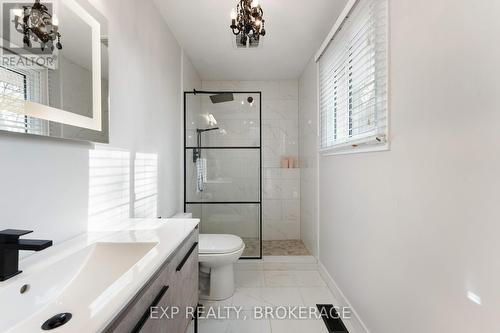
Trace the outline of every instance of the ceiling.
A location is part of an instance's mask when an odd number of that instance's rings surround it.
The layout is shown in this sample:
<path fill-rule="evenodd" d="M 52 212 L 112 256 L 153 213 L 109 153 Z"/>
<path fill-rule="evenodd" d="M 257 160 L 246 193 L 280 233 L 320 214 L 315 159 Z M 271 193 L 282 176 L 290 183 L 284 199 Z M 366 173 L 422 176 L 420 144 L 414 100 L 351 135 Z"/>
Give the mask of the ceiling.
<path fill-rule="evenodd" d="M 229 29 L 231 9 L 235 7 L 238 0 L 155 0 L 170 28 L 197 70 L 202 80 L 253 80 L 298 79 L 311 57 L 315 54 L 348 0 L 260 0 L 266 22 L 266 34 L 261 48 L 250 50 L 239 50 L 234 47 L 232 41 L 232 34 Z"/>

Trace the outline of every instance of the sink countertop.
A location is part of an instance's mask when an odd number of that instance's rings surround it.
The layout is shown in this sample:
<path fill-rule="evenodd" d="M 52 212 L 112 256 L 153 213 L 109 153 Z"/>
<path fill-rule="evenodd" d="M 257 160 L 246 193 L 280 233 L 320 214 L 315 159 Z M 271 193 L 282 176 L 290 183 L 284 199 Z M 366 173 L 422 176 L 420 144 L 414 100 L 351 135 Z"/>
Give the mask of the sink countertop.
<path fill-rule="evenodd" d="M 128 219 L 106 230 L 91 231 L 42 251 L 20 261 L 19 266 L 23 273 L 9 280 L 0 283 L 0 307 L 8 306 L 26 315 L 13 325 L 3 327 L 0 319 L 0 331 L 12 333 L 16 332 L 42 332 L 41 325 L 48 319 L 57 314 L 67 312 L 72 313 L 73 317 L 69 322 L 54 331 L 61 332 L 100 332 L 110 323 L 149 280 L 164 262 L 195 228 L 199 224 L 199 219 Z M 86 301 L 82 302 L 77 295 L 67 295 L 66 291 L 81 273 L 78 269 L 83 270 L 83 265 L 89 265 L 85 261 L 92 257 L 90 247 L 100 244 L 113 244 L 118 245 L 132 243 L 151 245 L 142 257 L 95 297 L 91 297 L 91 302 Z M 60 269 L 68 259 L 81 256 L 85 259 L 74 269 L 78 272 L 68 281 L 58 281 L 59 276 L 54 268 Z M 27 293 L 21 295 L 19 291 L 24 284 L 31 285 Z M 23 303 L 37 307 L 30 312 Z M 43 286 L 38 287 L 39 280 L 50 280 L 44 283 L 40 282 Z M 94 279 L 87 282 L 92 290 Z M 107 267 L 103 264 L 102 273 L 106 274 Z M 37 288 L 43 287 L 43 296 Z"/>

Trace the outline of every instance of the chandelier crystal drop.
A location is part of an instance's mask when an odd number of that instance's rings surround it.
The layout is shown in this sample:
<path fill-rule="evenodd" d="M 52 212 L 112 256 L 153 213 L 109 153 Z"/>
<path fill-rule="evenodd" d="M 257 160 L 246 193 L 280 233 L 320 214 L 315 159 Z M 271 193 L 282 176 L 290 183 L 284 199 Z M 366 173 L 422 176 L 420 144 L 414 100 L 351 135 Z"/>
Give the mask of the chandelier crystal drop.
<path fill-rule="evenodd" d="M 261 36 L 265 36 L 266 32 L 265 27 L 265 21 L 263 18 L 263 11 L 257 0 L 240 0 L 235 10 L 232 11 L 231 16 L 232 21 L 230 27 L 234 35 L 239 36 L 241 33 L 241 43 L 246 45 L 247 43 L 251 45 L 253 43 L 259 41 Z"/>
<path fill-rule="evenodd" d="M 47 46 L 53 51 L 55 46 L 58 50 L 62 49 L 61 38 L 61 34 L 59 31 L 58 20 L 49 13 L 47 6 L 40 3 L 40 0 L 35 0 L 35 3 L 31 6 L 23 6 L 22 9 L 15 10 L 15 24 L 16 30 L 24 35 L 23 42 L 25 46 L 31 48 L 32 44 L 31 40 L 33 40 L 40 43 L 41 50 L 44 51 Z"/>

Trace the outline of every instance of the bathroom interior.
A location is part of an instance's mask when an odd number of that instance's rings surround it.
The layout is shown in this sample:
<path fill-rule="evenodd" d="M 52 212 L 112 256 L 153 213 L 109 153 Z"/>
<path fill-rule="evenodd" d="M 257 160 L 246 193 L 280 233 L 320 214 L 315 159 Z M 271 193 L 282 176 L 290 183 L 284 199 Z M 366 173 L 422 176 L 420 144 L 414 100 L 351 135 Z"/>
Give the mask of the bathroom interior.
<path fill-rule="evenodd" d="M 286 0 L 0 0 L 0 333 L 64 332 L 221 333 L 342 333 L 499 332 L 500 288 L 498 201 L 500 185 L 499 105 L 500 47 L 498 37 L 500 2 L 453 0 Z"/>

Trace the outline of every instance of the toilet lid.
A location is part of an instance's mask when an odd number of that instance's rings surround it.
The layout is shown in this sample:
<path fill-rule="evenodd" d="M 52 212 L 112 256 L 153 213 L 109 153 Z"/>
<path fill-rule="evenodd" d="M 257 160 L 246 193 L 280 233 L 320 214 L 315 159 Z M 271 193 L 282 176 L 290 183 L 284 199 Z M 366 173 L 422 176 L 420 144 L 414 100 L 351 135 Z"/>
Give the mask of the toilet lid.
<path fill-rule="evenodd" d="M 216 254 L 220 254 L 236 252 L 242 248 L 244 244 L 241 238 L 237 236 L 233 235 L 219 234 L 199 234 L 199 254 L 208 254 L 212 253 Z"/>

